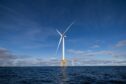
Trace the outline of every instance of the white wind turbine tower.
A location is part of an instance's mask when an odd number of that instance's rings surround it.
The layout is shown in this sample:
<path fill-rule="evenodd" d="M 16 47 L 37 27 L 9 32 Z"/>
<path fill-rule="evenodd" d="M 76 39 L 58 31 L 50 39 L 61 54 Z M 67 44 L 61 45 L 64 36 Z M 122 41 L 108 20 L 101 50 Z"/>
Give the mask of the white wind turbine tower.
<path fill-rule="evenodd" d="M 59 43 L 58 44 L 57 51 L 58 51 L 60 45 L 62 42 L 62 57 L 61 64 L 62 66 L 66 66 L 67 61 L 65 57 L 65 39 L 66 35 L 65 34 L 70 28 L 74 23 L 73 21 L 66 29 L 63 33 L 59 32 L 60 31 L 56 29 L 56 30 L 60 36 Z M 56 52 L 56 53 L 57 53 L 57 52 Z"/>

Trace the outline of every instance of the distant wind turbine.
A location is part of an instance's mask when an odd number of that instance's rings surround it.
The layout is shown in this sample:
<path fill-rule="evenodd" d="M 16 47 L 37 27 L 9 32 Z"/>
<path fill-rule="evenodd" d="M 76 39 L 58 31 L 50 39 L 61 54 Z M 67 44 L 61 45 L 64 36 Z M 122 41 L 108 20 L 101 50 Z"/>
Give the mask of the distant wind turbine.
<path fill-rule="evenodd" d="M 73 21 L 66 29 L 63 33 L 59 32 L 59 30 L 57 28 L 56 30 L 60 36 L 59 43 L 58 44 L 56 53 L 57 53 L 60 45 L 62 42 L 62 57 L 61 64 L 62 66 L 66 66 L 67 61 L 65 57 L 65 39 L 66 35 L 65 35 L 74 23 Z"/>

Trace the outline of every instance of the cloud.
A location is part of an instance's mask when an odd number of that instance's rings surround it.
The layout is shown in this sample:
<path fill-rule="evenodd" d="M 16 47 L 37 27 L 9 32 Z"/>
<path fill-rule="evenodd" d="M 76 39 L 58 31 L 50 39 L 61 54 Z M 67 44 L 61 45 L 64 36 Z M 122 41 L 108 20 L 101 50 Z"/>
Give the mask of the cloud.
<path fill-rule="evenodd" d="M 84 59 L 82 58 L 90 59 L 91 58 L 98 59 L 93 57 L 98 56 L 102 56 L 100 57 L 105 56 L 110 56 L 110 59 L 112 56 L 112 59 L 121 59 L 126 60 L 126 52 L 124 51 L 119 51 L 115 50 L 117 51 L 111 50 L 104 50 L 94 51 L 90 50 L 86 51 L 76 50 L 70 49 L 66 51 L 73 56 L 80 58 Z"/>
<path fill-rule="evenodd" d="M 126 53 L 123 53 L 117 52 L 117 53 L 113 51 L 107 50 L 95 51 L 87 50 L 89 51 L 73 50 L 71 49 L 66 52 L 68 52 L 74 55 L 76 55 L 72 58 L 68 58 L 67 60 L 69 61 L 67 62 L 69 66 L 73 65 L 80 66 L 84 66 L 88 65 L 92 66 L 99 65 L 126 65 L 126 60 L 124 59 L 97 59 L 93 58 L 95 59 L 91 59 L 89 58 L 97 55 L 110 55 L 115 57 L 119 57 L 122 53 L 124 55 L 122 56 L 126 56 Z M 60 61 L 62 61 L 58 58 L 48 58 L 36 57 L 20 56 L 15 55 L 11 53 L 8 49 L 2 48 L 0 48 L 0 66 L 60 66 Z M 74 59 L 74 62 L 73 60 Z"/>
<path fill-rule="evenodd" d="M 106 41 L 101 40 L 97 40 L 93 42 L 92 41 L 93 45 L 92 44 L 91 48 L 99 48 L 106 43 L 104 42 Z"/>
<path fill-rule="evenodd" d="M 71 49 L 66 52 L 79 56 L 90 56 L 103 55 L 113 55 L 114 53 L 112 51 L 108 50 L 94 51 L 89 50 L 87 51 L 73 50 Z"/>
<path fill-rule="evenodd" d="M 60 61 L 57 59 L 53 60 L 55 59 L 48 58 L 50 59 L 36 58 L 31 58 L 33 57 L 29 58 L 19 58 L 13 61 L 13 65 L 11 66 L 59 66 L 60 65 Z"/>
<path fill-rule="evenodd" d="M 33 57 L 23 57 L 12 54 L 9 50 L 4 48 L 0 48 L 0 66 L 59 66 L 60 64 L 60 60 L 59 60 L 56 58 L 46 58 L 48 59 Z"/>
<path fill-rule="evenodd" d="M 90 47 L 92 48 L 99 48 L 101 46 L 97 45 L 93 45 L 93 46 Z"/>
<path fill-rule="evenodd" d="M 115 46 L 116 47 L 122 47 L 126 46 L 126 40 L 122 40 L 118 42 Z"/>
<path fill-rule="evenodd" d="M 0 66 L 5 66 L 12 65 L 13 61 L 15 58 L 15 56 L 6 49 L 4 48 L 0 48 Z"/>
<path fill-rule="evenodd" d="M 82 66 L 125 66 L 126 64 L 126 60 L 101 60 L 95 59 L 93 60 L 85 60 L 81 61 L 79 65 Z"/>
<path fill-rule="evenodd" d="M 126 63 L 126 58 L 125 60 L 126 56 L 126 53 L 124 52 L 118 52 L 120 51 L 116 52 L 111 50 L 104 50 L 94 51 L 90 50 L 86 51 L 77 50 L 69 49 L 71 50 L 66 51 L 73 56 L 75 56 L 72 58 L 76 58 L 77 61 L 71 64 L 73 64 L 79 66 L 101 66 L 99 65 L 104 66 L 108 65 L 106 66 L 111 65 L 109 66 L 113 65 L 114 67 L 114 65 L 123 66 L 124 65 L 125 67 Z M 109 59 L 104 59 L 105 58 L 103 57 L 103 59 L 100 59 L 99 59 L 94 56 L 100 56 L 100 57 L 105 56 L 110 56 L 110 60 L 109 57 L 107 58 Z M 112 60 L 111 58 L 112 56 Z"/>
<path fill-rule="evenodd" d="M 16 57 L 6 49 L 4 48 L 0 48 L 0 59 L 14 59 Z"/>

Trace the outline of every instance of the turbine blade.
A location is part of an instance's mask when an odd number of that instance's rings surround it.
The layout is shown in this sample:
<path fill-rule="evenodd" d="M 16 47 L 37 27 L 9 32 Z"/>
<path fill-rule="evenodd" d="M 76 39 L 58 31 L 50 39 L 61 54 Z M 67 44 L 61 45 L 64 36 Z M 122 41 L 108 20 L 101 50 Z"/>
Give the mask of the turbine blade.
<path fill-rule="evenodd" d="M 63 35 L 59 32 L 60 31 L 56 29 L 56 30 L 61 37 Z"/>
<path fill-rule="evenodd" d="M 61 36 L 57 47 L 56 54 L 57 54 L 60 44 L 62 40 L 62 38 Z"/>
<path fill-rule="evenodd" d="M 65 34 L 75 22 L 74 20 L 66 29 L 64 33 Z"/>

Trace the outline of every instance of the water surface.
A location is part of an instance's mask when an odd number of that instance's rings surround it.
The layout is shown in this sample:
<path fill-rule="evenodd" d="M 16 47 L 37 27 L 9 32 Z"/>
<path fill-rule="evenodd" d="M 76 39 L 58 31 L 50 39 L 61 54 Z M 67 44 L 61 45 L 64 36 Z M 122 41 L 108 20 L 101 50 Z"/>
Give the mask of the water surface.
<path fill-rule="evenodd" d="M 69 67 L 65 68 L 57 67 L 0 67 L 0 84 L 126 84 L 126 67 L 122 66 L 98 66 L 90 67 L 86 66 L 88 67 Z"/>

